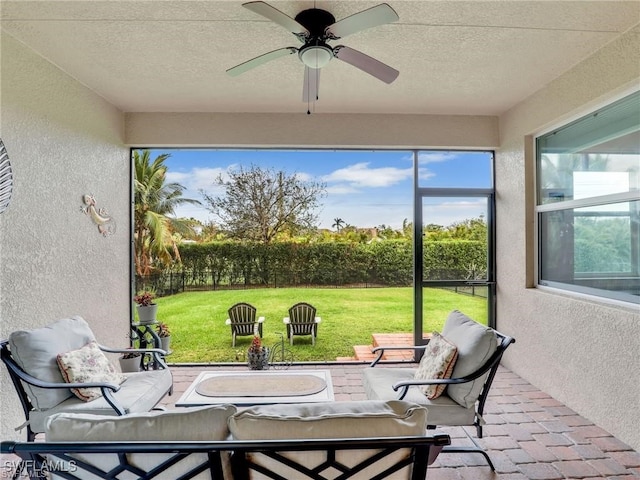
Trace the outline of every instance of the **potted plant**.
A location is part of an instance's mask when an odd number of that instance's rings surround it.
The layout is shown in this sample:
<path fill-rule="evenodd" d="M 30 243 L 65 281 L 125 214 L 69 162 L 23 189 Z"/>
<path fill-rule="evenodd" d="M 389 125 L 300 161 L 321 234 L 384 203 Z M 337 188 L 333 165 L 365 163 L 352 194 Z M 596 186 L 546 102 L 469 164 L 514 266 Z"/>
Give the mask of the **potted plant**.
<path fill-rule="evenodd" d="M 129 352 L 123 354 L 119 359 L 120 366 L 123 373 L 132 372 L 136 372 L 140 371 L 141 367 L 141 360 L 142 354 L 139 352 Z"/>
<path fill-rule="evenodd" d="M 156 332 L 160 340 L 160 348 L 170 354 L 170 349 L 171 333 L 169 328 L 166 323 L 160 322 L 156 327 Z"/>
<path fill-rule="evenodd" d="M 133 300 L 136 304 L 138 319 L 140 324 L 148 324 L 156 322 L 157 304 L 153 302 L 155 296 L 153 292 L 148 291 L 144 291 L 134 296 Z"/>
<path fill-rule="evenodd" d="M 253 370 L 265 370 L 269 368 L 268 360 L 269 356 L 269 348 L 262 346 L 260 337 L 256 335 L 253 338 L 252 343 L 249 348 L 247 354 L 247 360 L 249 368 Z"/>

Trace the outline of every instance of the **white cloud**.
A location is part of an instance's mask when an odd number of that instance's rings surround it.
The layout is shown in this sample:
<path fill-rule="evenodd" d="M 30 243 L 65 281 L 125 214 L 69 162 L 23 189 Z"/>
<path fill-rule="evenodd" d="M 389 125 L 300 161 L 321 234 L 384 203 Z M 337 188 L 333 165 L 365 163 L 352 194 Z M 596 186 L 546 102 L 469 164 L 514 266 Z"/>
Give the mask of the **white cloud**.
<path fill-rule="evenodd" d="M 196 191 L 200 189 L 208 190 L 213 188 L 215 179 L 220 175 L 227 176 L 227 170 L 222 168 L 202 168 L 196 167 L 191 170 L 186 172 L 168 171 L 167 174 L 167 182 L 177 182 L 184 186 L 188 190 Z"/>
<path fill-rule="evenodd" d="M 369 162 L 361 162 L 336 170 L 328 175 L 324 176 L 323 180 L 329 183 L 346 183 L 350 185 L 354 188 L 363 187 L 387 187 L 396 184 L 412 177 L 412 168 L 402 169 L 393 167 L 369 168 Z"/>
<path fill-rule="evenodd" d="M 200 190 L 202 190 L 211 195 L 222 193 L 222 189 L 214 184 L 215 179 L 221 174 L 224 178 L 228 176 L 227 169 L 221 168 L 207 168 L 196 167 L 186 172 L 168 170 L 167 175 L 167 182 L 176 182 L 185 187 L 182 197 L 197 200 L 204 202 Z M 212 221 L 216 218 L 206 208 L 205 203 L 198 205 L 185 204 L 177 207 L 175 213 L 175 217 L 194 218 L 204 223 Z"/>
<path fill-rule="evenodd" d="M 297 172 L 294 174 L 297 179 L 298 180 L 302 182 L 307 182 L 315 180 L 315 177 L 310 174 L 303 172 Z"/>
<path fill-rule="evenodd" d="M 343 195 L 355 193 L 359 192 L 359 190 L 347 184 L 339 184 L 337 185 L 329 186 L 326 190 L 329 195 L 333 194 L 338 195 Z"/>
<path fill-rule="evenodd" d="M 486 209 L 486 199 L 476 199 L 474 200 L 446 201 L 435 204 L 427 204 L 423 205 L 423 224 L 433 223 L 445 226 L 471 218 L 476 218 L 482 215 L 486 218 L 487 214 Z"/>
<path fill-rule="evenodd" d="M 447 152 L 421 152 L 419 154 L 418 161 L 420 165 L 431 163 L 435 163 L 448 161 L 453 159 L 457 157 L 457 155 L 453 153 Z"/>

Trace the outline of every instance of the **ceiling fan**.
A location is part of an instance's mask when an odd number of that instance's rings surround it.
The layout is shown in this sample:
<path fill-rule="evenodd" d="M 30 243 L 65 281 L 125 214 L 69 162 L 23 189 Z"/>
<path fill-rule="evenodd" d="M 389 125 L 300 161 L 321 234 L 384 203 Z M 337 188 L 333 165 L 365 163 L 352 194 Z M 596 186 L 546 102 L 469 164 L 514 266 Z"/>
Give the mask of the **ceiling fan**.
<path fill-rule="evenodd" d="M 304 44 L 300 47 L 285 47 L 266 53 L 231 68 L 226 71 L 230 76 L 236 76 L 265 63 L 295 53 L 305 66 L 303 93 L 303 102 L 310 102 L 318 99 L 320 69 L 327 65 L 332 58 L 337 58 L 371 75 L 388 84 L 392 83 L 399 75 L 399 71 L 359 51 L 343 45 L 331 46 L 326 42 L 339 39 L 365 29 L 390 23 L 399 19 L 397 14 L 386 2 L 337 21 L 333 15 L 327 11 L 315 7 L 299 12 L 294 19 L 267 3 L 260 1 L 244 2 L 242 6 L 262 16 L 287 29 Z"/>

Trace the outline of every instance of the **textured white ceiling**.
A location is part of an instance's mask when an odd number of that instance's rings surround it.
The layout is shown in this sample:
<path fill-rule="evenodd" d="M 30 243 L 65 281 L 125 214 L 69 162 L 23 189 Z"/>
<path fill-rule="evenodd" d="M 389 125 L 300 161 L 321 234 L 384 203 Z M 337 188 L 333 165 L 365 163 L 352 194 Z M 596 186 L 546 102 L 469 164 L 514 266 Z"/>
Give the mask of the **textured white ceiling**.
<path fill-rule="evenodd" d="M 0 9 L 1 29 L 25 44 L 125 112 L 304 112 L 308 106 L 301 101 L 304 67 L 295 55 L 280 58 L 232 79 L 224 70 L 268 51 L 301 44 L 283 28 L 242 7 L 242 1 L 189 1 L 185 0 L 123 1 L 1 1 Z M 523 1 L 519 0 L 475 1 L 440 0 L 408 1 L 388 1 L 401 18 L 398 22 L 360 32 L 336 42 L 359 50 L 401 71 L 398 79 L 390 86 L 335 58 L 322 72 L 320 98 L 313 107 L 317 113 L 366 113 L 501 114 L 640 21 L 640 1 Z M 330 11 L 338 20 L 381 3 L 374 1 L 272 1 L 268 2 L 293 18 L 300 11 L 314 6 Z"/>

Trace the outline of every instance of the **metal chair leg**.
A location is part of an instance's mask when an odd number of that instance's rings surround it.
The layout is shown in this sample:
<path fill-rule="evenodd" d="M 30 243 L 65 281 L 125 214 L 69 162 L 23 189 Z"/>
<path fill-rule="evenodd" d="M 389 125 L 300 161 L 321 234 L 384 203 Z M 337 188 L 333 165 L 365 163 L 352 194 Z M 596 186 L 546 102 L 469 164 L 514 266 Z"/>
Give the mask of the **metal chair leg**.
<path fill-rule="evenodd" d="M 495 468 L 488 454 L 477 442 L 467 431 L 464 427 L 461 427 L 474 446 L 453 446 L 451 445 L 443 447 L 442 453 L 450 452 L 451 453 L 477 453 L 483 455 L 486 460 L 492 471 L 495 471 Z"/>

